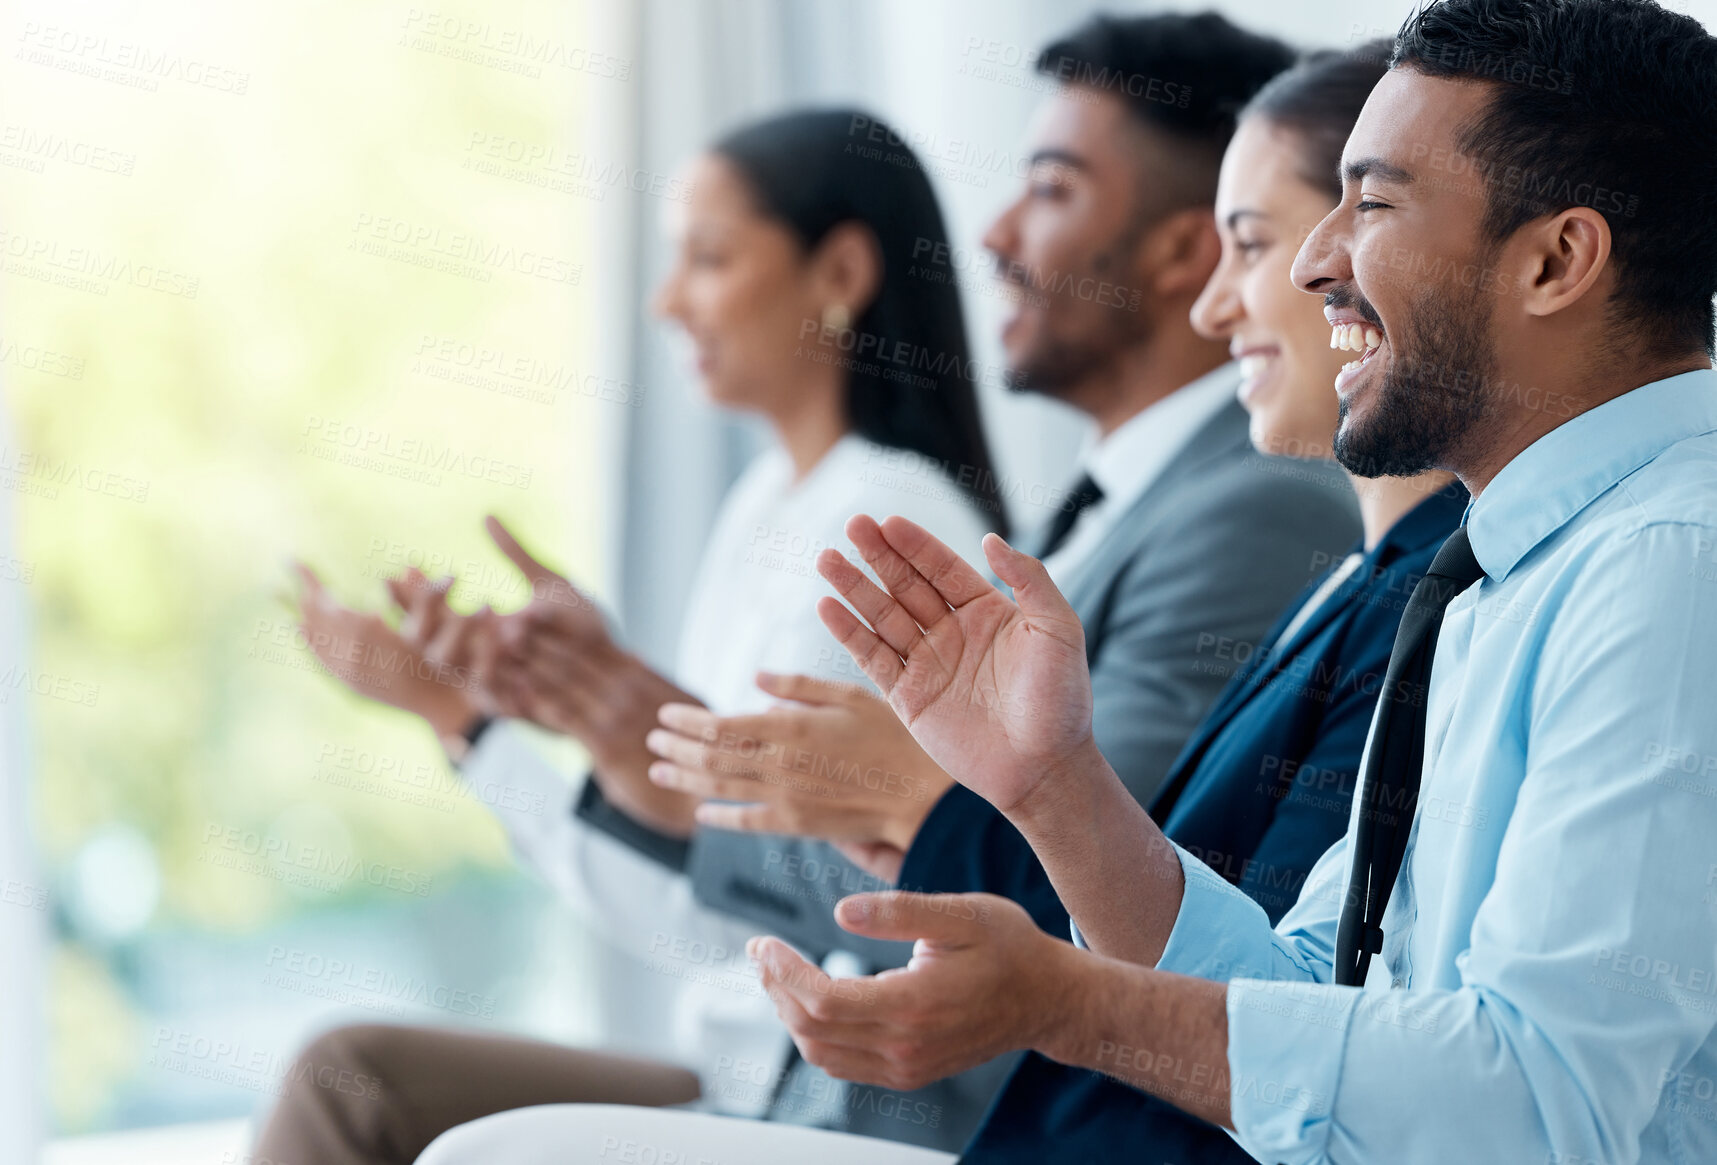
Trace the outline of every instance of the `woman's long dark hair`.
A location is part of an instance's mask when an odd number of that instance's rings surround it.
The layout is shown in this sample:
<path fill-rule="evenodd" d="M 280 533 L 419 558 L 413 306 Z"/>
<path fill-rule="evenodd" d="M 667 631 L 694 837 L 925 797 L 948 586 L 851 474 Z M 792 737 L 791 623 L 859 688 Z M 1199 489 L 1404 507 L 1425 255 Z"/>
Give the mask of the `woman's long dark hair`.
<path fill-rule="evenodd" d="M 951 248 L 938 201 L 915 153 L 892 129 L 875 117 L 856 109 L 795 112 L 746 125 L 715 142 L 711 151 L 734 165 L 751 187 L 763 213 L 789 227 L 807 251 L 817 246 L 833 228 L 852 221 L 868 227 L 878 245 L 882 267 L 880 283 L 872 302 L 838 334 L 837 345 L 846 363 L 846 412 L 853 432 L 878 444 L 914 451 L 936 463 L 969 495 L 993 530 L 1006 533 L 1005 511 L 981 423 L 976 394 L 977 369 L 968 347 Z"/>
<path fill-rule="evenodd" d="M 1371 41 L 1346 51 L 1322 50 L 1310 53 L 1266 84 L 1241 111 L 1241 119 L 1256 116 L 1300 134 L 1305 146 L 1301 176 L 1313 187 L 1327 191 L 1337 203 L 1341 199 L 1340 159 L 1346 142 L 1369 95 L 1387 71 L 1394 41 L 1385 39 Z"/>

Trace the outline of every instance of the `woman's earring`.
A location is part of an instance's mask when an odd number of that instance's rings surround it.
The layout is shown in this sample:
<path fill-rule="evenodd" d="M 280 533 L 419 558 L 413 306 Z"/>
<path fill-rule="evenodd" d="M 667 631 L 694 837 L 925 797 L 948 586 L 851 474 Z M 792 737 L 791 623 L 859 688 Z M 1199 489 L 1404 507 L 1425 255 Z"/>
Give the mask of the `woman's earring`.
<path fill-rule="evenodd" d="M 851 317 L 849 309 L 843 304 L 833 303 L 824 308 L 822 315 L 821 322 L 824 331 L 843 331 L 851 326 Z"/>

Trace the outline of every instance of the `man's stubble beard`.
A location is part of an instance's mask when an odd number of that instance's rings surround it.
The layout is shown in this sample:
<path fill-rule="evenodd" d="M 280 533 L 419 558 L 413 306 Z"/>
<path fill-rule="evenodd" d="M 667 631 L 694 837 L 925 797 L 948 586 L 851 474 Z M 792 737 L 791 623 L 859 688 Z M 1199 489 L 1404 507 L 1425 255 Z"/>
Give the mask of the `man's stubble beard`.
<path fill-rule="evenodd" d="M 1080 387 L 1116 361 L 1123 352 L 1149 341 L 1156 332 L 1157 322 L 1148 311 L 1116 308 L 1106 309 L 1100 325 L 1090 337 L 1076 340 L 1059 339 L 1047 333 L 1036 351 L 1009 369 L 1008 386 L 1012 392 L 1040 394 L 1064 402 L 1077 403 Z M 1142 237 L 1155 223 L 1160 213 L 1142 206 L 1137 208 L 1126 225 L 1109 244 L 1094 254 L 1083 276 L 1098 280 L 1113 280 L 1113 268 L 1136 249 Z M 1144 273 L 1131 272 L 1131 286 L 1142 287 L 1147 283 Z M 1029 287 L 1023 287 L 1024 295 L 1044 294 Z M 1050 317 L 1045 318 L 1045 331 L 1051 326 Z M 1071 280 L 1077 287 L 1080 278 Z"/>
<path fill-rule="evenodd" d="M 1047 339 L 1026 360 L 1010 369 L 1007 383 L 1011 391 L 1023 394 L 1037 394 L 1064 401 L 1077 398 L 1080 386 L 1090 381 L 1119 358 L 1120 354 L 1149 340 L 1155 331 L 1154 321 L 1142 313 L 1127 313 L 1114 308 L 1113 316 L 1130 318 L 1114 320 L 1095 335 L 1079 341 Z"/>
<path fill-rule="evenodd" d="M 1437 468 L 1448 468 L 1472 442 L 1494 409 L 1489 387 L 1494 378 L 1496 359 L 1490 320 L 1478 312 L 1458 310 L 1454 297 L 1440 289 L 1419 294 L 1407 321 L 1390 336 L 1392 358 L 1373 394 L 1364 423 L 1352 421 L 1346 397 L 1339 404 L 1340 421 L 1332 448 L 1339 463 L 1360 478 L 1409 477 Z"/>

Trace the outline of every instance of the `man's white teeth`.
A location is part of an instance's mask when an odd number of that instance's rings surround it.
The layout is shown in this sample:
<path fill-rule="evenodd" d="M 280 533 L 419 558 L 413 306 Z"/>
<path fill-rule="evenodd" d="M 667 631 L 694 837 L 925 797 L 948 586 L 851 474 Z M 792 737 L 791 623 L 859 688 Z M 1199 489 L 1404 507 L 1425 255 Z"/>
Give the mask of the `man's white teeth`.
<path fill-rule="evenodd" d="M 1269 356 L 1251 355 L 1241 359 L 1239 363 L 1239 369 L 1243 378 L 1249 380 L 1255 379 L 1263 373 L 1269 362 Z"/>
<path fill-rule="evenodd" d="M 1380 330 L 1372 326 L 1352 323 L 1333 326 L 1330 347 L 1334 349 L 1364 352 L 1381 346 L 1383 336 Z"/>

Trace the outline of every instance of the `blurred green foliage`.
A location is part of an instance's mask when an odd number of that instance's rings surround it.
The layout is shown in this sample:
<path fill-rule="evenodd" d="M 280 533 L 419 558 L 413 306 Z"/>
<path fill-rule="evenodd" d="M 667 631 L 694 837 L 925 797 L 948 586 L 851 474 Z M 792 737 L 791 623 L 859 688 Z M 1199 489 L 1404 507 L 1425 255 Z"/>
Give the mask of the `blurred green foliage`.
<path fill-rule="evenodd" d="M 509 863 L 500 831 L 475 802 L 437 813 L 313 779 L 322 748 L 353 746 L 413 764 L 440 764 L 422 727 L 347 694 L 295 647 L 269 648 L 290 629 L 288 560 L 303 555 L 345 599 L 377 605 L 398 550 L 431 555 L 495 581 L 508 577 L 479 520 L 496 511 L 577 578 L 598 582 L 602 463 L 621 405 L 548 388 L 550 404 L 492 383 L 456 384 L 459 361 L 434 355 L 445 342 L 499 350 L 548 370 L 578 369 L 590 270 L 531 274 L 516 260 L 449 272 L 420 264 L 506 249 L 581 261 L 593 203 L 468 165 L 481 134 L 572 152 L 586 75 L 545 67 L 538 76 L 442 53 L 411 26 L 415 8 L 318 0 L 264 7 L 198 1 L 135 16 L 57 14 L 63 25 L 218 66 L 246 78 L 242 94 L 161 75 L 153 91 L 20 57 L 0 81 L 8 121 L 133 158 L 128 174 L 57 160 L 0 170 L 5 229 L 51 248 L 55 271 L 74 271 L 74 250 L 101 257 L 85 288 L 9 262 L 1 285 L 6 339 L 63 353 L 71 365 L 0 368 L 20 447 L 54 466 L 80 466 L 76 482 L 17 490 L 18 558 L 31 565 L 31 666 L 87 698 L 32 697 L 38 838 L 55 886 L 92 832 L 117 821 L 136 827 L 156 848 L 163 884 L 151 926 L 244 934 L 358 898 L 400 898 L 359 882 L 334 895 L 211 866 L 207 832 L 227 828 L 298 838 L 434 877 L 438 890 L 467 870 Z M 136 1006 L 106 949 L 83 942 L 73 927 L 54 958 L 54 1100 L 62 1128 L 101 1125 L 108 1095 L 139 1067 Z M 462 14 L 493 27 L 578 44 L 577 10 L 546 0 L 506 0 Z M 528 488 L 454 471 L 434 483 L 398 478 L 412 442 L 528 470 Z M 382 471 L 325 460 L 308 451 L 335 422 L 394 451 Z M 106 260 L 173 273 L 195 297 L 100 274 Z M 411 226 L 402 252 L 365 253 L 381 222 Z M 509 606 L 504 585 L 480 596 Z"/>

